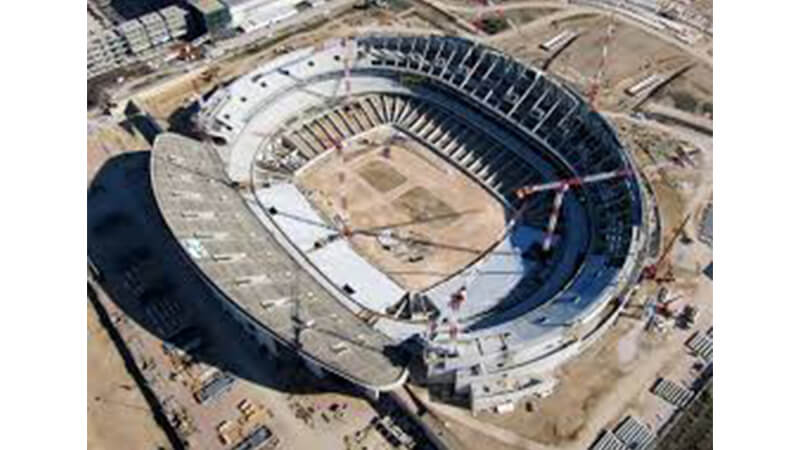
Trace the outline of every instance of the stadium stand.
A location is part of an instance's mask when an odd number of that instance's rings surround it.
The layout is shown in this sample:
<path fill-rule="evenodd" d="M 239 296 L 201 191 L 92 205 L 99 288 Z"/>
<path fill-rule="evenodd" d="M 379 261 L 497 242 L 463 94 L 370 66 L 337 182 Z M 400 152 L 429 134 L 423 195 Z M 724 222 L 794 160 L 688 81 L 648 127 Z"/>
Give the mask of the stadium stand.
<path fill-rule="evenodd" d="M 206 165 L 212 165 L 208 147 L 165 136 L 155 147 L 155 186 L 170 227 L 180 240 L 210 217 L 221 226 L 231 217 L 245 219 L 260 243 L 270 257 L 261 262 L 241 245 L 225 249 L 224 260 L 238 268 L 221 271 L 219 258 L 195 262 L 209 282 L 222 286 L 223 297 L 278 340 L 289 346 L 285 313 L 282 321 L 247 310 L 264 301 L 262 291 L 231 284 L 232 280 L 251 280 L 280 259 L 278 272 L 291 268 L 313 286 L 315 302 L 352 326 L 335 325 L 345 336 L 371 341 L 370 348 L 393 347 L 415 339 L 422 342 L 428 382 L 450 386 L 454 395 L 468 396 L 473 410 L 487 409 L 532 395 L 548 395 L 555 383 L 544 374 L 590 345 L 614 320 L 628 283 L 639 269 L 643 242 L 642 197 L 636 175 L 572 187 L 565 195 L 554 250 L 545 256 L 532 251 L 541 242 L 554 194 L 537 195 L 510 232 L 468 266 L 420 293 L 410 304 L 429 304 L 437 313 L 433 322 L 413 320 L 402 314 L 386 314 L 386 305 L 372 306 L 336 287 L 290 237 L 293 232 L 264 212 L 269 198 L 254 192 L 232 192 L 213 183 L 173 186 L 179 174 L 161 175 L 164 158 L 185 158 L 189 147 L 200 145 Z M 494 49 L 463 38 L 435 36 L 402 37 L 377 35 L 345 40 L 335 39 L 315 48 L 301 49 L 273 60 L 219 90 L 205 102 L 198 118 L 222 164 L 216 176 L 237 184 L 251 185 L 255 175 L 276 183 L 291 183 L 293 176 L 340 143 L 353 140 L 378 127 L 395 127 L 462 171 L 491 193 L 511 212 L 522 205 L 514 190 L 524 185 L 622 169 L 635 172 L 613 129 L 570 89 Z M 404 376 L 399 369 L 386 370 L 387 378 L 364 366 L 375 357 L 353 345 L 347 356 L 332 356 L 319 349 L 336 344 L 326 341 L 308 352 L 311 360 L 372 388 L 393 385 Z M 216 196 L 237 205 L 236 209 L 216 211 L 223 204 L 184 199 L 181 204 L 164 193 L 174 188 Z M 471 302 L 457 312 L 446 312 L 452 291 L 465 285 Z M 460 331 L 455 339 L 445 331 L 454 325 Z M 386 359 L 374 362 L 377 367 L 392 367 Z M 341 80 L 349 72 L 347 96 Z M 211 255 L 223 251 L 209 242 Z M 238 252 L 247 255 L 239 261 L 232 256 Z"/>

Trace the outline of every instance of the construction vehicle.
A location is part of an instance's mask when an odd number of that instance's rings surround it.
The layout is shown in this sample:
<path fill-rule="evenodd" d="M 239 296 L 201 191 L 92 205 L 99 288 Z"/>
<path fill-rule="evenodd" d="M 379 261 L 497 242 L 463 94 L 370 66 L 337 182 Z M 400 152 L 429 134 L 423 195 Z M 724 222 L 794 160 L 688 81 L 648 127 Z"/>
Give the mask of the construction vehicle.
<path fill-rule="evenodd" d="M 696 320 L 698 314 L 698 310 L 695 306 L 691 305 L 685 305 L 680 313 L 676 319 L 676 324 L 679 328 L 683 329 L 687 329 L 691 328 L 694 324 Z"/>
<path fill-rule="evenodd" d="M 215 78 L 217 77 L 220 71 L 220 66 L 213 66 L 203 71 L 200 75 L 200 80 L 205 83 L 211 82 Z"/>
<path fill-rule="evenodd" d="M 687 214 L 681 224 L 676 228 L 657 262 L 648 266 L 643 269 L 641 279 L 653 280 L 659 283 L 669 282 L 674 281 L 671 264 L 668 265 L 668 269 L 663 276 L 659 276 L 659 270 L 666 260 L 671 250 L 675 243 L 684 231 L 691 214 Z"/>

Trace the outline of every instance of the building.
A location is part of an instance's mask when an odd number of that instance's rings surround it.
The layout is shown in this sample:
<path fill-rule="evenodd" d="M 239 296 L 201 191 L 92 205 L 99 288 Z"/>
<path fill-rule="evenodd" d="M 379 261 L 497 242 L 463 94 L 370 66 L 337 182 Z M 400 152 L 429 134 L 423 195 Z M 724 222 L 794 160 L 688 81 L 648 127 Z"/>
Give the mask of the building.
<path fill-rule="evenodd" d="M 219 0 L 187 0 L 188 4 L 194 12 L 196 16 L 199 16 L 199 21 L 203 26 L 206 32 L 212 34 L 216 34 L 227 28 L 231 21 L 231 16 L 227 6 Z"/>
<path fill-rule="evenodd" d="M 232 27 L 241 29 L 246 32 L 274 24 L 297 13 L 296 5 L 304 0 L 223 0 L 228 7 L 231 17 L 231 25 Z"/>
<path fill-rule="evenodd" d="M 87 41 L 87 77 L 91 78 L 109 71 L 121 66 L 125 63 L 128 52 L 128 46 L 126 41 L 119 31 L 115 29 L 90 28 L 88 32 Z"/>
<path fill-rule="evenodd" d="M 172 40 L 178 39 L 186 35 L 188 30 L 187 19 L 188 15 L 187 11 L 179 7 L 173 5 L 158 11 L 158 13 L 162 18 L 166 26 L 166 28 Z"/>
<path fill-rule="evenodd" d="M 509 409 L 524 398 L 549 395 L 558 384 L 554 370 L 596 342 L 613 325 L 641 271 L 649 231 L 643 217 L 647 201 L 629 156 L 609 123 L 573 92 L 545 74 L 485 45 L 462 38 L 435 36 L 402 37 L 378 35 L 346 40 L 336 38 L 316 47 L 300 49 L 265 63 L 215 92 L 206 102 L 196 121 L 211 139 L 214 146 L 170 133 L 157 137 L 151 171 L 153 191 L 163 217 L 193 268 L 217 293 L 217 299 L 253 338 L 271 352 L 298 354 L 318 375 L 333 373 L 359 386 L 373 397 L 406 381 L 408 358 L 398 357 L 399 349 L 425 366 L 422 382 L 471 405 L 471 410 Z M 276 166 L 283 175 L 296 173 L 320 156 L 335 151 L 333 142 L 355 142 L 373 130 L 387 127 L 408 135 L 483 190 L 510 212 L 520 187 L 532 182 L 561 185 L 565 179 L 612 172 L 627 175 L 569 187 L 561 197 L 552 191 L 531 197 L 529 213 L 517 220 L 506 214 L 508 231 L 469 262 L 411 294 L 340 239 L 318 250 L 307 251 L 331 233 L 291 176 L 274 176 Z M 554 204 L 564 201 L 552 249 L 544 250 L 544 228 Z M 464 301 L 453 307 L 453 295 L 462 288 Z"/>
<path fill-rule="evenodd" d="M 187 34 L 187 13 L 184 9 L 173 5 L 162 9 L 119 24 L 113 27 L 104 28 L 99 22 L 90 15 L 87 43 L 87 78 L 92 78 L 148 56 L 152 56 L 154 51 L 161 48 L 166 44 Z"/>

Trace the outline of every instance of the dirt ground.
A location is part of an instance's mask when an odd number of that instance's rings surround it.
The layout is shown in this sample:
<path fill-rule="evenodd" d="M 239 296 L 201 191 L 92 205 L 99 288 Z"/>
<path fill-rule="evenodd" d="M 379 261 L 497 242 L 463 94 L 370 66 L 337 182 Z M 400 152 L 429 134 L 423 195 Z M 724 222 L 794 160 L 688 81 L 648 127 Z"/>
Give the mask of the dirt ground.
<path fill-rule="evenodd" d="M 511 414 L 503 415 L 484 413 L 478 415 L 477 420 L 514 431 L 519 435 L 539 443 L 567 448 L 582 448 L 580 442 L 590 442 L 602 427 L 613 427 L 619 417 L 632 413 L 652 424 L 665 421 L 670 410 L 665 403 L 648 392 L 650 386 L 660 375 L 680 380 L 693 360 L 683 347 L 683 343 L 695 330 L 705 330 L 711 323 L 711 301 L 710 282 L 699 286 L 694 282 L 685 282 L 675 286 L 674 292 L 682 292 L 695 304 L 699 305 L 703 315 L 697 326 L 689 331 L 671 328 L 665 334 L 644 331 L 643 321 L 624 317 L 605 337 L 577 359 L 560 368 L 558 376 L 560 383 L 552 396 L 531 403 L 531 412 L 521 405 Z"/>
<path fill-rule="evenodd" d="M 100 322 L 98 316 L 91 303 L 87 303 L 88 307 L 87 383 L 88 449 L 95 450 L 118 449 L 123 442 L 126 448 L 139 448 L 144 449 L 169 448 L 169 441 L 155 421 L 148 406 L 134 382 L 126 370 L 123 361 L 106 331 Z"/>
<path fill-rule="evenodd" d="M 318 44 L 332 37 L 354 35 L 353 27 L 404 26 L 410 28 L 429 28 L 434 31 L 439 31 L 438 26 L 418 13 L 411 13 L 407 11 L 400 17 L 387 11 L 371 9 L 365 12 L 356 10 L 326 22 L 324 27 L 319 27 L 309 31 L 296 33 L 282 40 L 265 45 L 263 49 L 245 54 L 198 69 L 161 84 L 136 95 L 136 103 L 157 119 L 164 120 L 180 107 L 188 105 L 198 97 L 211 91 L 217 84 L 225 82 L 251 70 L 257 66 L 288 51 Z"/>
<path fill-rule="evenodd" d="M 145 150 L 149 149 L 149 144 L 139 135 L 130 133 L 112 121 L 96 123 L 90 123 L 87 140 L 87 174 L 88 180 L 91 180 L 96 172 L 109 157 L 124 151 L 130 151 Z"/>
<path fill-rule="evenodd" d="M 480 413 L 476 419 L 513 430 L 530 439 L 546 444 L 558 444 L 564 441 L 574 440 L 585 425 L 588 417 L 599 400 L 625 372 L 625 367 L 631 363 L 620 364 L 620 353 L 618 349 L 618 341 L 630 331 L 632 325 L 616 326 L 601 343 L 599 348 L 590 349 L 585 355 L 563 367 L 559 378 L 561 382 L 553 395 L 545 399 L 537 401 L 529 413 L 525 407 L 519 407 L 512 414 L 500 415 L 493 413 Z M 624 356 L 629 362 L 631 357 Z"/>
<path fill-rule="evenodd" d="M 686 112 L 713 117 L 713 69 L 706 65 L 697 65 L 670 83 L 654 95 L 654 100 L 665 105 L 674 107 Z"/>
<path fill-rule="evenodd" d="M 310 199 L 328 219 L 345 214 L 354 233 L 351 242 L 356 250 L 400 284 L 409 289 L 420 289 L 428 286 L 471 262 L 499 236 L 505 224 L 505 214 L 502 205 L 468 177 L 431 153 L 428 149 L 408 139 L 387 146 L 383 144 L 391 132 L 387 127 L 368 137 L 371 143 L 348 145 L 344 152 L 345 164 L 335 153 L 330 153 L 299 174 L 298 181 L 301 186 L 313 192 Z M 375 236 L 383 230 L 390 230 L 394 242 L 387 251 Z M 423 255 L 422 261 L 409 262 L 412 254 Z M 342 191 L 346 199 L 346 211 L 342 209 Z M 344 174 L 344 184 L 340 183 L 341 175 L 330 176 L 334 173 Z M 360 230 L 369 230 L 372 234 L 358 234 Z M 389 159 L 385 155 L 386 147 L 390 148 Z"/>
<path fill-rule="evenodd" d="M 579 14 L 550 21 L 524 32 L 525 41 L 531 43 L 523 46 L 518 35 L 509 37 L 496 44 L 524 61 L 542 62 L 551 55 L 538 46 L 566 29 L 583 33 L 551 63 L 549 70 L 575 83 L 582 89 L 586 90 L 590 81 L 598 71 L 602 56 L 602 48 L 610 22 L 607 17 L 590 14 Z M 633 26 L 620 22 L 615 22 L 613 35 L 608 45 L 608 57 L 602 81 L 598 106 L 605 108 L 612 108 L 616 106 L 614 99 L 622 94 L 625 89 L 647 75 L 654 72 L 667 72 L 674 70 L 689 60 L 682 50 L 657 38 Z"/>
<path fill-rule="evenodd" d="M 527 8 L 523 9 L 516 9 L 508 11 L 502 14 L 504 17 L 514 22 L 518 26 L 534 21 L 558 11 L 556 8 Z"/>

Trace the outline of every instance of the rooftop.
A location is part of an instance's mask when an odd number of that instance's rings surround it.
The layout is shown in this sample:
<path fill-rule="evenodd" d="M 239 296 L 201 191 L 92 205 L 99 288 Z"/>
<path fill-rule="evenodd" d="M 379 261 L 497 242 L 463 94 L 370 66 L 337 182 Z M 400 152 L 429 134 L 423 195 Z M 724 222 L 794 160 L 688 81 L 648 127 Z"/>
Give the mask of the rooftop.
<path fill-rule="evenodd" d="M 173 234 L 205 276 L 242 311 L 262 324 L 287 345 L 295 345 L 295 321 L 293 317 L 293 298 L 299 299 L 299 320 L 309 323 L 301 332 L 299 342 L 304 354 L 329 369 L 357 383 L 379 389 L 391 389 L 404 381 L 407 373 L 405 368 L 395 365 L 387 355 L 387 350 L 395 343 L 385 335 L 371 327 L 335 298 L 298 265 L 259 221 L 238 192 L 233 192 L 226 180 L 223 169 L 213 151 L 196 141 L 174 134 L 166 133 L 158 136 L 154 146 L 151 173 L 154 193 L 163 217 Z"/>
<path fill-rule="evenodd" d="M 187 0 L 189 4 L 190 4 L 202 13 L 206 14 L 212 12 L 217 11 L 221 9 L 225 9 L 227 7 L 219 0 Z"/>

